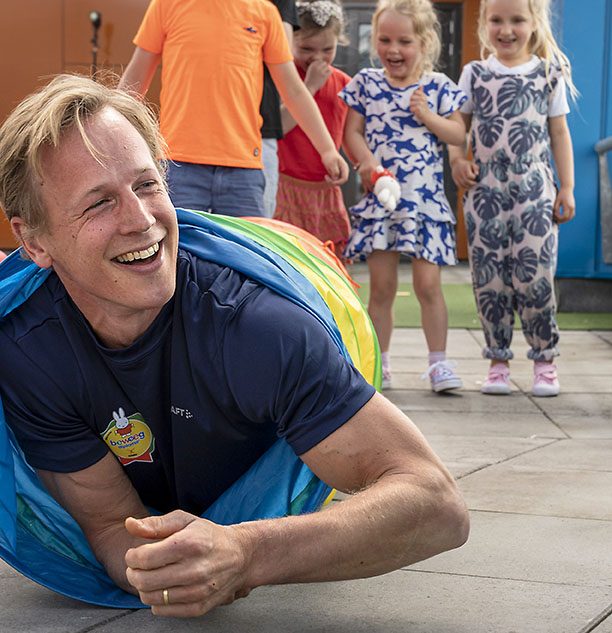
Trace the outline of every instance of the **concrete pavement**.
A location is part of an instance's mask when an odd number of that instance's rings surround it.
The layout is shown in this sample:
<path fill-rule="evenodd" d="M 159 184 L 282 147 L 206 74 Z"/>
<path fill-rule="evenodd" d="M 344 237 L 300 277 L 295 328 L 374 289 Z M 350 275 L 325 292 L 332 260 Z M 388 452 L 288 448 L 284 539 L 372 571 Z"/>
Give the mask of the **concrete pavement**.
<path fill-rule="evenodd" d="M 0 633 L 123 633 L 127 631 L 167 632 L 212 631 L 216 633 L 301 632 L 340 633 L 612 633 L 612 332 L 563 332 L 559 363 L 562 392 L 557 398 L 540 399 L 530 396 L 531 363 L 525 359 L 526 346 L 517 332 L 512 377 L 515 390 L 510 396 L 483 396 L 477 391 L 486 371 L 486 362 L 480 358 L 481 332 L 451 329 L 448 350 L 464 380 L 466 388 L 452 395 L 434 395 L 420 375 L 425 368 L 425 346 L 421 330 L 401 329 L 394 333 L 392 348 L 394 388 L 386 393 L 421 429 L 457 479 L 471 511 L 472 529 L 470 540 L 463 548 L 378 578 L 328 584 L 267 587 L 255 590 L 248 598 L 193 621 L 161 620 L 144 610 L 125 611 L 91 607 L 54 594 L 26 580 L 0 562 Z"/>

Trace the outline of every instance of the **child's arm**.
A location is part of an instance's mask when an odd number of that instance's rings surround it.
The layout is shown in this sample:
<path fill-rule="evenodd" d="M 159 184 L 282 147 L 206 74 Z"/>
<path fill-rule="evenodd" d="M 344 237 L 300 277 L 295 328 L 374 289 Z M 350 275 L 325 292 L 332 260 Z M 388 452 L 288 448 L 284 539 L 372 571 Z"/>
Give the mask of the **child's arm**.
<path fill-rule="evenodd" d="M 379 164 L 373 155 L 368 146 L 365 139 L 365 118 L 352 108 L 349 108 L 344 130 L 343 147 L 349 158 L 357 170 L 361 180 L 362 184 L 366 190 L 371 190 L 372 186 L 372 175 L 376 168 Z"/>
<path fill-rule="evenodd" d="M 460 112 L 456 111 L 452 113 L 447 117 L 443 117 L 430 110 L 427 101 L 423 88 L 419 87 L 412 94 L 410 100 L 410 110 L 417 120 L 424 125 L 443 142 L 447 144 L 458 145 L 464 142 L 466 129 L 462 118 Z"/>
<path fill-rule="evenodd" d="M 279 64 L 267 64 L 270 74 L 279 92 L 282 101 L 313 144 L 320 155 L 323 164 L 328 173 L 327 180 L 331 183 L 337 185 L 343 184 L 348 178 L 348 166 L 338 152 L 326 127 L 322 116 L 312 96 L 299 76 L 293 61 Z"/>
<path fill-rule="evenodd" d="M 132 57 L 121 78 L 118 84 L 118 88 L 128 91 L 132 91 L 142 96 L 146 94 L 158 65 L 161 60 L 161 54 L 155 54 L 136 46 Z"/>
<path fill-rule="evenodd" d="M 572 219 L 575 214 L 574 181 L 574 167 L 572 143 L 565 115 L 548 118 L 549 133 L 551 140 L 551 146 L 560 186 L 553 206 L 554 218 L 557 223 L 563 223 Z"/>
<path fill-rule="evenodd" d="M 331 74 L 331 66 L 322 60 L 317 60 L 309 65 L 304 80 L 304 84 L 313 97 L 316 93 L 325 83 Z M 283 134 L 286 134 L 297 125 L 297 123 L 283 102 L 281 105 L 281 117 Z"/>
<path fill-rule="evenodd" d="M 453 180 L 457 186 L 465 189 L 469 189 L 476 184 L 479 171 L 478 165 L 467 157 L 467 140 L 465 135 L 463 141 L 460 145 L 448 145 L 449 161 L 451 167 Z M 472 116 L 471 114 L 460 113 L 467 131 L 470 129 Z"/>

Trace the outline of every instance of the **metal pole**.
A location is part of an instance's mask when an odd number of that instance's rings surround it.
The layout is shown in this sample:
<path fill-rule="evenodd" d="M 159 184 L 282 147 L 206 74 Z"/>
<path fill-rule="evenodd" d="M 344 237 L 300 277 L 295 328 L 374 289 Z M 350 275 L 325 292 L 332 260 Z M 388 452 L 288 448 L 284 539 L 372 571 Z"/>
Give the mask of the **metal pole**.
<path fill-rule="evenodd" d="M 98 36 L 98 31 L 101 25 L 102 19 L 101 13 L 97 11 L 92 11 L 89 13 L 89 17 L 93 30 L 93 35 L 91 39 L 92 49 L 92 57 L 91 76 L 95 79 L 97 71 Z"/>

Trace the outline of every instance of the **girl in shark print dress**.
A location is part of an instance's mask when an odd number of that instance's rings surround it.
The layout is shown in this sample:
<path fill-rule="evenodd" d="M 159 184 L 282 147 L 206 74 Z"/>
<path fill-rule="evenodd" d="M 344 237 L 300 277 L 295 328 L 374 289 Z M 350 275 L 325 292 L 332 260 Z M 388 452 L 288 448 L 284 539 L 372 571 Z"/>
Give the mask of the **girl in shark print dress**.
<path fill-rule="evenodd" d="M 444 192 L 443 171 L 443 142 L 415 117 L 410 108 L 411 97 L 418 89 L 424 94 L 430 109 L 443 117 L 457 111 L 467 96 L 443 73 L 431 72 L 423 74 L 417 83 L 401 88 L 393 86 L 386 78 L 384 69 L 369 68 L 359 72 L 340 94 L 341 98 L 364 118 L 364 137 L 371 152 L 379 164 L 388 169 L 400 183 L 402 195 L 394 212 L 387 212 L 370 190 L 350 211 L 353 221 L 353 230 L 344 256 L 351 259 L 365 259 L 374 250 L 394 250 L 441 265 L 452 265 L 456 263 L 454 228 L 455 218 Z"/>
<path fill-rule="evenodd" d="M 393 327 L 393 305 L 397 289 L 399 257 L 402 253 L 412 258 L 413 285 L 421 310 L 421 320 L 429 354 L 428 376 L 435 393 L 463 386 L 446 357 L 447 327 L 447 310 L 441 287 L 441 266 L 456 264 L 454 216 L 444 192 L 443 173 L 443 144 L 463 142 L 465 127 L 458 109 L 467 97 L 448 77 L 433 70 L 440 51 L 439 26 L 432 3 L 428 0 L 380 0 L 372 20 L 372 41 L 383 68 L 361 70 L 339 94 L 349 107 L 343 146 L 357 169 L 366 193 L 362 200 L 351 208 L 352 232 L 344 252 L 346 259 L 367 259 L 370 275 L 370 292 L 368 309 L 378 336 L 382 353 L 383 388 L 390 386 L 391 375 L 388 351 Z M 389 170 L 399 182 L 401 193 L 396 209 L 388 212 L 372 192 L 371 178 L 378 165 Z"/>

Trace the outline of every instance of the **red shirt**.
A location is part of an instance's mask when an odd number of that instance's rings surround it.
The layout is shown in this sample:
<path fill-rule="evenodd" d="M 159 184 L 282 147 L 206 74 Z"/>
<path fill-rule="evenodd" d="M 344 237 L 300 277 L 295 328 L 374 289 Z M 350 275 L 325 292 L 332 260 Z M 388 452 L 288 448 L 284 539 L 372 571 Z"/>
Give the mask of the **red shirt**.
<path fill-rule="evenodd" d="M 296 126 L 278 142 L 279 172 L 302 180 L 313 181 L 323 181 L 327 173 L 315 148 L 300 127 Z M 332 67 L 332 73 L 324 85 L 315 93 L 314 98 L 337 149 L 339 148 L 342 142 L 344 126 L 348 111 L 348 106 L 337 96 L 341 89 L 349 83 L 350 77 L 338 69 Z M 299 76 L 304 80 L 305 72 L 298 67 Z"/>

